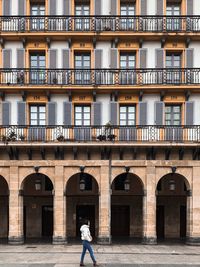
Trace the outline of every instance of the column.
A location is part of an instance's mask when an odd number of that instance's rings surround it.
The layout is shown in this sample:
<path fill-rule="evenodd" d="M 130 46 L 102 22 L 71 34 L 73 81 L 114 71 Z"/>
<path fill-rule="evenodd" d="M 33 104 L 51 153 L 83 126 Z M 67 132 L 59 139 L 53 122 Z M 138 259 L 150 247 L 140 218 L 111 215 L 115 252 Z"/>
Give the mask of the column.
<path fill-rule="evenodd" d="M 54 194 L 54 227 L 53 240 L 53 244 L 65 244 L 66 242 L 66 203 L 64 193 L 64 167 L 62 166 L 55 166 L 55 171 Z"/>
<path fill-rule="evenodd" d="M 18 167 L 12 166 L 14 167 L 10 167 L 10 186 L 9 207 L 9 233 L 8 240 L 9 244 L 23 244 L 24 242 L 23 229 L 23 196 L 19 195 L 18 174 Z"/>
<path fill-rule="evenodd" d="M 110 187 L 110 173 L 109 166 L 102 166 L 101 169 L 101 175 L 100 188 L 99 207 L 99 230 L 98 243 L 101 244 L 110 244 L 111 242 L 110 228 L 111 218 L 111 206 Z"/>
<path fill-rule="evenodd" d="M 200 218 L 200 197 L 199 193 L 200 187 L 200 178 L 199 180 L 200 167 L 193 167 L 193 186 L 191 185 L 193 189 L 192 192 L 190 189 L 187 199 L 187 243 L 192 245 L 199 245 L 200 243 L 200 226 L 199 222 Z"/>
<path fill-rule="evenodd" d="M 144 238 L 143 242 L 146 244 L 156 244 L 157 240 L 156 231 L 156 196 L 155 192 L 156 188 L 155 177 L 155 167 L 147 167 L 146 170 L 146 183 L 147 185 L 145 194 L 143 200 L 143 238 Z"/>

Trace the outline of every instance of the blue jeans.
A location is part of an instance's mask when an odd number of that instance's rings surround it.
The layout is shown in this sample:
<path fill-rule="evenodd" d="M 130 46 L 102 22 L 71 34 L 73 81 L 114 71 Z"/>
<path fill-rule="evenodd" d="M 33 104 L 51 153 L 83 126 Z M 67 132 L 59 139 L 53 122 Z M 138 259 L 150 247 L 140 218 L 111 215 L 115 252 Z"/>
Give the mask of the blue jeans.
<path fill-rule="evenodd" d="M 84 259 L 86 251 L 87 250 L 89 251 L 90 255 L 91 258 L 94 263 L 96 262 L 96 260 L 94 256 L 94 254 L 92 248 L 90 244 L 87 240 L 83 240 L 82 242 L 83 248 L 83 250 L 81 256 L 81 261 L 79 262 L 83 263 L 84 261 Z"/>

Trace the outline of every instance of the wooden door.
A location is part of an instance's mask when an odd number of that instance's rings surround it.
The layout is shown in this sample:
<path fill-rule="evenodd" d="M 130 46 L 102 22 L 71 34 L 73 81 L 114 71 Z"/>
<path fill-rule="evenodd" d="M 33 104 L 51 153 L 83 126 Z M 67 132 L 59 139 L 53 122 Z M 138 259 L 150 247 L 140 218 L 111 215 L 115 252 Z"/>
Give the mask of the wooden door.
<path fill-rule="evenodd" d="M 158 207 L 157 205 L 156 216 L 156 226 L 157 238 L 160 239 L 164 239 L 165 235 L 165 222 L 164 215 L 165 217 L 164 212 L 164 206 L 160 205 Z"/>
<path fill-rule="evenodd" d="M 111 208 L 111 233 L 112 237 L 128 237 L 130 233 L 130 208 L 129 206 L 125 206 L 113 205 Z"/>

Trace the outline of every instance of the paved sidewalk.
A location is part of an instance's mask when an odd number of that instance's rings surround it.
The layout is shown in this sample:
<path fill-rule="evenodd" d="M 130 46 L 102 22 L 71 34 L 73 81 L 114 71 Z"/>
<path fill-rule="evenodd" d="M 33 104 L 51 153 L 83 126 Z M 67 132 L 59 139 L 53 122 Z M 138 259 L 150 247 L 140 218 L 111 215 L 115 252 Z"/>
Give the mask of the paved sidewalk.
<path fill-rule="evenodd" d="M 156 267 L 160 266 L 165 267 L 182 266 L 180 267 L 196 266 L 200 266 L 200 247 L 196 246 L 176 245 L 154 245 L 156 246 L 140 245 L 115 245 L 107 246 L 93 245 L 94 250 L 97 260 L 102 267 Z M 28 245 L 18 246 L 0 245 L 0 267 L 78 267 L 82 248 L 82 245 L 56 245 L 58 246 L 49 245 L 27 244 Z M 87 253 L 85 260 L 86 266 L 91 267 L 91 259 Z"/>

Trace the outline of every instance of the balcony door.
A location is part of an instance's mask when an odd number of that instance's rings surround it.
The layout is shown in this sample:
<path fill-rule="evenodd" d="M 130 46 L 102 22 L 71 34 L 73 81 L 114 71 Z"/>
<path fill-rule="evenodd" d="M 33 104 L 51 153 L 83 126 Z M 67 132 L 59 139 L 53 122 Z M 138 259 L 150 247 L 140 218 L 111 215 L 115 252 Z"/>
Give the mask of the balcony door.
<path fill-rule="evenodd" d="M 166 10 L 166 15 L 170 17 L 168 18 L 166 18 L 166 27 L 168 31 L 176 31 L 181 30 L 181 19 L 178 17 L 176 17 L 181 15 L 181 4 L 177 3 L 177 1 L 173 3 L 169 2 L 167 5 Z"/>
<path fill-rule="evenodd" d="M 45 139 L 45 134 L 46 116 L 46 106 L 44 105 L 31 105 L 29 110 L 30 126 L 29 135 L 29 139 L 33 141 L 44 141 Z"/>
<path fill-rule="evenodd" d="M 134 70 L 136 65 L 136 56 L 134 52 L 128 53 L 123 53 L 123 51 L 120 55 L 120 70 L 121 68 L 120 75 L 120 82 L 121 84 L 125 84 L 129 85 L 137 83 L 136 82 L 136 74 Z"/>
<path fill-rule="evenodd" d="M 75 15 L 77 18 L 75 20 L 75 30 L 78 31 L 88 31 L 90 28 L 90 21 L 89 17 L 90 13 L 90 5 L 89 1 L 77 1 L 75 5 Z"/>
<path fill-rule="evenodd" d="M 31 17 L 31 30 L 39 31 L 41 30 L 42 32 L 45 28 L 45 18 L 44 20 L 45 12 L 45 3 L 39 3 L 37 4 L 32 4 L 31 7 L 31 13 L 30 11 Z"/>
<path fill-rule="evenodd" d="M 134 18 L 133 18 L 135 15 L 135 3 L 133 0 L 130 4 L 130 1 L 121 1 L 120 6 L 120 17 L 121 15 L 120 22 L 120 30 L 131 31 L 129 30 L 134 30 L 136 26 L 136 22 Z"/>
<path fill-rule="evenodd" d="M 91 134 L 91 126 L 90 128 L 91 122 L 91 107 L 89 106 L 84 106 L 76 105 L 74 109 L 75 115 L 74 113 L 75 123 L 75 128 L 74 130 L 75 140 L 86 140 L 84 141 L 90 140 Z"/>
<path fill-rule="evenodd" d="M 34 52 L 30 54 L 30 70 L 31 68 L 30 75 L 30 82 L 33 84 L 44 84 L 45 82 L 45 70 L 44 70 L 46 66 L 46 61 L 45 52 Z"/>
<path fill-rule="evenodd" d="M 75 84 L 81 84 L 79 85 L 90 84 L 91 82 L 91 70 L 90 72 L 91 64 L 91 58 L 90 53 L 75 53 L 75 59 L 74 57 L 75 63 L 74 61 L 75 69 Z"/>
<path fill-rule="evenodd" d="M 119 111 L 120 109 L 120 130 L 119 134 L 120 138 L 121 141 L 136 140 L 137 132 L 135 125 L 136 125 L 136 106 L 134 105 L 129 106 L 128 104 L 127 106 L 121 105 Z"/>
<path fill-rule="evenodd" d="M 181 82 L 181 70 L 180 72 L 181 64 L 181 53 L 167 53 L 166 56 L 166 68 L 170 70 L 167 70 L 166 81 L 167 83 L 172 84 L 176 84 Z"/>
<path fill-rule="evenodd" d="M 181 126 L 181 105 L 166 105 L 165 108 L 165 125 L 167 126 L 166 129 L 166 140 L 169 141 L 181 141 L 183 137 L 183 130 Z"/>

